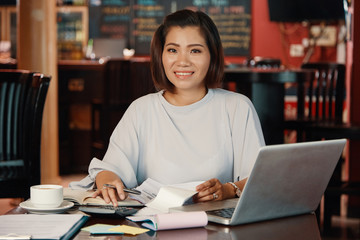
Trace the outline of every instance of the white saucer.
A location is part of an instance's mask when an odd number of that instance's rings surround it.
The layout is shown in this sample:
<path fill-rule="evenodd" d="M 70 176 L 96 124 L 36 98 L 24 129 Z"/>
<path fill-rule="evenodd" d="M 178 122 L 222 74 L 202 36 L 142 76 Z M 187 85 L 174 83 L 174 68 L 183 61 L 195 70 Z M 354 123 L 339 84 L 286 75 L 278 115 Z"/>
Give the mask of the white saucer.
<path fill-rule="evenodd" d="M 29 200 L 22 202 L 18 205 L 21 205 L 19 206 L 27 210 L 31 213 L 42 214 L 48 214 L 59 213 L 63 212 L 68 209 L 74 206 L 74 204 L 75 203 L 64 200 L 60 206 L 55 208 L 38 208 L 33 205 L 29 198 Z"/>

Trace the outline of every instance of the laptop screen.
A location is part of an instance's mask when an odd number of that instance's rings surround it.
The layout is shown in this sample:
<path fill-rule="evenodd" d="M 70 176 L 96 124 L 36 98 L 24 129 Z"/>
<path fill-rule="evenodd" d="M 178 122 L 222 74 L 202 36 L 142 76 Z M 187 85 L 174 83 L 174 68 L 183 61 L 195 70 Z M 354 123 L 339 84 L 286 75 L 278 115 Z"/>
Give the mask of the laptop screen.
<path fill-rule="evenodd" d="M 93 52 L 95 53 L 95 57 L 98 58 L 104 57 L 121 58 L 123 57 L 123 51 L 126 46 L 126 40 L 124 39 L 113 39 L 95 38 L 93 44 Z"/>

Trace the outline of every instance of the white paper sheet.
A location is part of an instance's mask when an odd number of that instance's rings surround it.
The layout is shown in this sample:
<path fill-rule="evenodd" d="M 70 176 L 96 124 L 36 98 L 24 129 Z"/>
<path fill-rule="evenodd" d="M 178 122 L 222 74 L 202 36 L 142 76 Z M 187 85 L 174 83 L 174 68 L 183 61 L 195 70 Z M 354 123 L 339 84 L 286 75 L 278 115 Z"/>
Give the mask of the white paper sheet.
<path fill-rule="evenodd" d="M 29 214 L 16 214 L 12 215 L 0 215 L 0 236 L 8 235 L 9 233 L 13 233 L 19 235 L 31 235 L 31 238 L 42 239 L 59 239 L 69 231 L 83 216 L 82 214 L 51 214 L 47 215 Z"/>
<path fill-rule="evenodd" d="M 146 204 L 146 206 L 152 208 L 157 209 L 165 213 L 167 213 L 171 207 L 176 207 L 181 206 L 190 198 L 197 193 L 196 191 L 169 186 L 166 186 L 161 188 L 157 196 L 150 202 Z"/>

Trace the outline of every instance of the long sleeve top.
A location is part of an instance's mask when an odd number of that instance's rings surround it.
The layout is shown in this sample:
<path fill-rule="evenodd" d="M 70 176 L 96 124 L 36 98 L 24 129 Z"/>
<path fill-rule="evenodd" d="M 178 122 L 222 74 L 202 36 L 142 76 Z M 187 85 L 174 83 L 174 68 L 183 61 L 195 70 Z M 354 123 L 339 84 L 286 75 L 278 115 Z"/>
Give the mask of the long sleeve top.
<path fill-rule="evenodd" d="M 204 181 L 213 178 L 218 178 L 221 182 L 236 181 L 243 179 L 249 176 L 257 156 L 259 148 L 265 144 L 258 116 L 251 102 L 246 96 L 222 89 L 209 89 L 207 94 L 198 102 L 185 106 L 175 106 L 169 103 L 163 96 L 163 91 L 146 95 L 136 100 L 131 104 L 114 130 L 111 136 L 108 148 L 103 160 L 93 158 L 89 166 L 89 175 L 80 181 L 71 183 L 69 187 L 78 188 L 92 188 L 97 175 L 100 171 L 107 170 L 115 172 L 122 180 L 126 187 L 134 187 L 140 184 L 149 177 L 163 184 L 170 184 L 194 181 Z"/>

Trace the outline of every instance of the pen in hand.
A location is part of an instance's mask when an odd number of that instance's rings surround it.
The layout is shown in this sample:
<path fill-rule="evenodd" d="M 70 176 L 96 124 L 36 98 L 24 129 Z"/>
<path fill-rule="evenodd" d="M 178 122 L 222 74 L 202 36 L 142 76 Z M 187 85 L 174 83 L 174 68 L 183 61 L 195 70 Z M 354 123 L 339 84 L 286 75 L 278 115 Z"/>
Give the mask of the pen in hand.
<path fill-rule="evenodd" d="M 123 188 L 123 191 L 129 193 L 137 195 L 140 195 L 141 193 L 140 191 L 133 189 L 131 189 Z M 103 187 L 106 188 L 111 188 L 115 189 L 117 188 L 113 185 L 109 184 L 104 184 Z"/>

